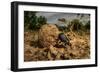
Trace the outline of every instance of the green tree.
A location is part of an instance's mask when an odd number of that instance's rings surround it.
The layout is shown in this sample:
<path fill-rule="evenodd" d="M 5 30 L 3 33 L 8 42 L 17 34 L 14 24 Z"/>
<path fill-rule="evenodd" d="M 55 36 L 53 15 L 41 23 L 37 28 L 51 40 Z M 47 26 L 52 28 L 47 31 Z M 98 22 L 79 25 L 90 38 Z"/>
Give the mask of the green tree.
<path fill-rule="evenodd" d="M 77 19 L 73 19 L 75 20 L 72 20 L 70 25 L 71 29 L 71 30 L 76 31 L 81 30 L 83 26 L 82 22 L 81 22 Z"/>
<path fill-rule="evenodd" d="M 39 29 L 42 25 L 46 24 L 47 20 L 44 16 L 40 16 L 40 18 L 39 16 L 37 20 L 38 24 L 37 22 L 38 28 Z"/>
<path fill-rule="evenodd" d="M 45 25 L 47 21 L 45 17 L 43 16 L 38 17 L 36 16 L 36 12 L 30 11 L 25 11 L 24 14 L 24 25 L 25 29 L 32 30 L 36 30 L 40 28 L 44 23 Z"/>
<path fill-rule="evenodd" d="M 88 21 L 84 26 L 86 30 L 90 30 L 90 21 Z"/>
<path fill-rule="evenodd" d="M 37 12 L 29 11 L 25 11 L 24 14 L 24 27 L 28 29 L 32 29 L 31 30 L 36 27 L 33 26 L 35 26 L 37 22 L 36 18 L 37 20 L 36 13 Z"/>

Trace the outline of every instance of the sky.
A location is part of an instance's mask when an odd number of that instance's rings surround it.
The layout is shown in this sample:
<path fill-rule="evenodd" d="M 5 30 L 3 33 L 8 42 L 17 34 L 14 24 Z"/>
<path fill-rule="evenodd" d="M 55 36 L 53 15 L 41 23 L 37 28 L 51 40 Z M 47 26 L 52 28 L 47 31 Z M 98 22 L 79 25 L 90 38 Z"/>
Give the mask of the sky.
<path fill-rule="evenodd" d="M 59 24 L 58 18 L 59 19 L 64 18 L 68 21 L 74 19 L 79 19 L 84 23 L 86 23 L 89 19 L 90 21 L 90 16 L 88 14 L 84 14 L 83 18 L 81 20 L 80 18 L 81 16 L 79 14 L 79 16 L 75 13 L 66 13 L 52 12 L 38 12 L 37 11 L 36 16 L 45 16 L 47 19 L 47 23 L 58 24 Z"/>

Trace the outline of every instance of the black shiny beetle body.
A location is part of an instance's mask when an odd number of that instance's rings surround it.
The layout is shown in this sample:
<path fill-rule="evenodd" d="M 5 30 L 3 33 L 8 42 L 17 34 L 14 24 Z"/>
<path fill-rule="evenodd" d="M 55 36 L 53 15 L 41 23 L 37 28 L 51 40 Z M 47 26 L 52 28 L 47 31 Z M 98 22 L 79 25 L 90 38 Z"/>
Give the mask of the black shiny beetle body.
<path fill-rule="evenodd" d="M 66 37 L 64 33 L 60 33 L 58 37 L 59 40 L 65 44 L 65 46 L 68 45 L 70 45 L 70 41 L 69 41 L 68 37 Z"/>

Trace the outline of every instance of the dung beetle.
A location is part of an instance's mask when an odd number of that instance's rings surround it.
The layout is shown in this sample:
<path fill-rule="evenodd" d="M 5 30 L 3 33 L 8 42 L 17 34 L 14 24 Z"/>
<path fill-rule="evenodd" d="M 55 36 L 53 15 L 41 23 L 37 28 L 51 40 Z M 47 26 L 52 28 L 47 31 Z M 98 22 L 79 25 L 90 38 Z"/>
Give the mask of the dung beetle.
<path fill-rule="evenodd" d="M 60 33 L 58 37 L 59 40 L 64 43 L 65 47 L 67 45 L 71 45 L 69 40 L 67 36 L 63 33 Z"/>

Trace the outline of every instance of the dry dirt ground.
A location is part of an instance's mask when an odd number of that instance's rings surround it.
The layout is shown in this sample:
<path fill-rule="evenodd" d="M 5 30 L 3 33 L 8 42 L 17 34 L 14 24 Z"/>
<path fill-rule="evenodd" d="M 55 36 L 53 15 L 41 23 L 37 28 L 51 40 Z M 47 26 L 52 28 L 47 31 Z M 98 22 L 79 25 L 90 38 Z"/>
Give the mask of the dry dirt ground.
<path fill-rule="evenodd" d="M 32 32 L 33 31 L 29 32 L 24 32 L 24 60 L 25 62 L 32 61 L 41 61 L 56 60 L 64 60 L 79 59 L 89 59 L 90 57 L 90 35 L 89 33 L 85 33 L 85 32 L 80 35 L 78 33 L 72 32 L 68 32 L 64 34 L 70 38 L 70 41 L 71 45 L 67 45 L 65 49 L 65 47 L 62 47 L 58 48 L 51 45 L 51 46 L 47 48 L 43 48 L 39 47 L 38 42 L 38 40 L 36 43 L 36 41 L 38 38 L 38 33 L 36 32 Z"/>

